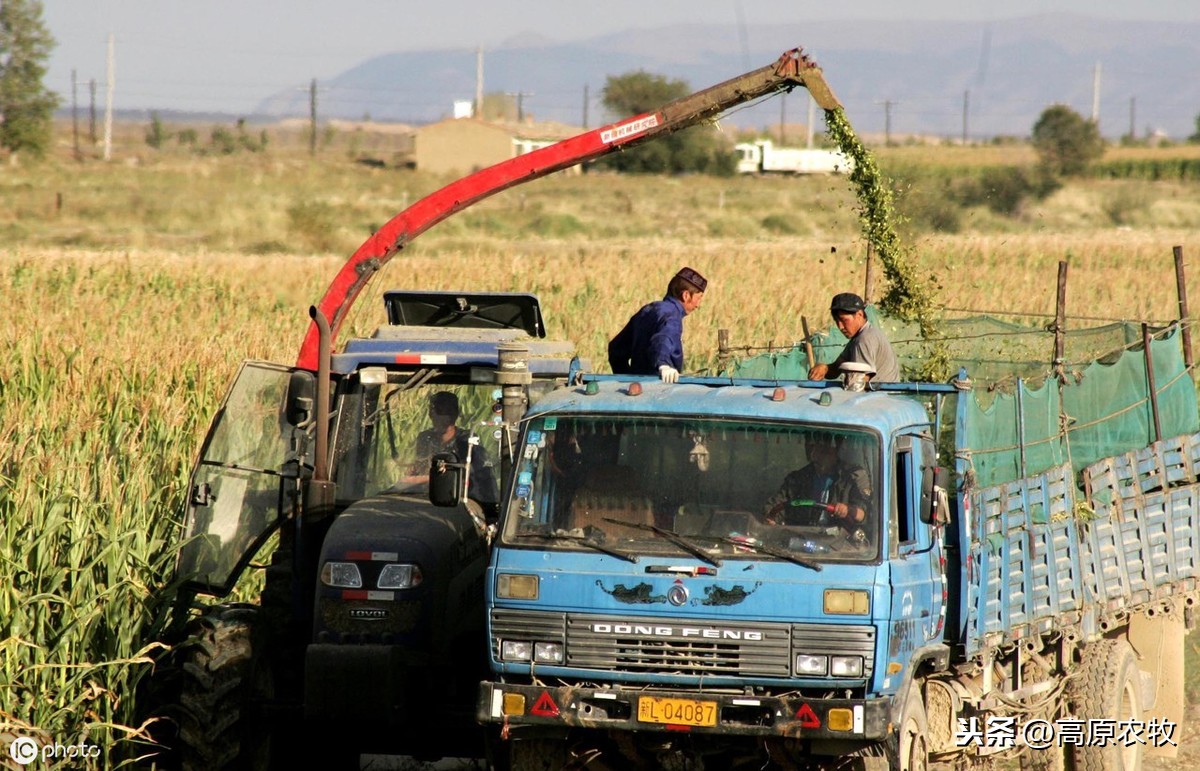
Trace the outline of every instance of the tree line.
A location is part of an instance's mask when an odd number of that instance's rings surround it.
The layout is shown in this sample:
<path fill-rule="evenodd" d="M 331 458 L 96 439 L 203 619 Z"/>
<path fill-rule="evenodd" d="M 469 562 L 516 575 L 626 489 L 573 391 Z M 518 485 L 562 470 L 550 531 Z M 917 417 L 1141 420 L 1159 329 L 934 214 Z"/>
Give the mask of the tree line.
<path fill-rule="evenodd" d="M 0 4 L 0 146 L 11 155 L 26 153 L 36 158 L 44 155 L 51 144 L 54 112 L 61 99 L 44 85 L 48 59 L 55 43 L 42 18 L 42 3 L 38 0 L 3 0 Z M 699 125 L 600 160 L 600 166 L 627 173 L 701 173 L 727 176 L 735 171 L 736 159 L 712 126 Z M 1103 154 L 1104 142 L 1096 125 L 1064 105 L 1053 105 L 1042 112 L 1032 129 L 1032 143 L 1040 159 L 1039 173 L 1052 178 L 1081 174 Z M 647 112 L 693 91 L 686 81 L 640 71 L 609 77 L 602 92 L 605 109 L 621 118 Z M 247 137 L 239 124 L 239 135 L 214 136 L 212 141 L 231 152 L 238 149 L 265 150 L 265 133 L 256 138 Z M 147 133 L 147 144 L 158 147 L 167 137 L 156 115 Z M 1196 116 L 1196 131 L 1187 141 L 1200 144 L 1200 115 Z"/>

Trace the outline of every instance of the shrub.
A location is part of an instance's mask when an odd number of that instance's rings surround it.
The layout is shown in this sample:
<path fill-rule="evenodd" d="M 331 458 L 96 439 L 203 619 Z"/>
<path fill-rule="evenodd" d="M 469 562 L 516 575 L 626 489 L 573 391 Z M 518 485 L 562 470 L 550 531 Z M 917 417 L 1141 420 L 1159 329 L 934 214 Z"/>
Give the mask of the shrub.
<path fill-rule="evenodd" d="M 543 237 L 560 238 L 584 232 L 586 228 L 576 217 L 568 213 L 546 213 L 538 216 L 532 221 L 529 228 L 530 232 L 535 233 Z"/>
<path fill-rule="evenodd" d="M 805 230 L 797 226 L 796 216 L 776 213 L 768 215 L 762 219 L 760 223 L 763 229 L 769 232 L 782 235 L 795 235 Z"/>
<path fill-rule="evenodd" d="M 1103 153 L 1104 145 L 1096 123 L 1086 119 L 1065 105 L 1054 105 L 1044 110 L 1032 129 L 1032 142 L 1040 158 L 1043 169 L 1053 175 L 1076 175 L 1082 173 L 1094 161 L 1099 159 Z"/>
<path fill-rule="evenodd" d="M 155 149 L 159 149 L 170 139 L 171 135 L 165 128 L 156 111 L 151 114 L 151 121 L 146 131 L 145 138 L 146 144 Z"/>
<path fill-rule="evenodd" d="M 291 232 L 297 236 L 301 242 L 318 252 L 328 252 L 334 250 L 338 243 L 337 237 L 338 223 L 341 217 L 334 206 L 324 201 L 301 201 L 290 206 L 287 211 Z"/>

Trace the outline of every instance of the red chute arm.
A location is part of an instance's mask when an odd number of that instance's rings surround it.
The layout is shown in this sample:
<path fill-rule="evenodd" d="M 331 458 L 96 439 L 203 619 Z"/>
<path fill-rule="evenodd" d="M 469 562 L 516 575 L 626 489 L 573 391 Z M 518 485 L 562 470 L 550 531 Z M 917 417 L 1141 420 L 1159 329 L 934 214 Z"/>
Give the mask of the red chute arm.
<path fill-rule="evenodd" d="M 336 340 L 342 322 L 362 289 L 390 258 L 427 229 L 455 213 L 502 190 L 702 122 L 731 107 L 771 93 L 804 85 L 823 109 L 830 110 L 839 107 L 819 68 L 797 48 L 784 53 L 776 62 L 672 102 L 655 112 L 641 115 L 586 132 L 541 149 L 502 162 L 458 180 L 429 195 L 397 214 L 361 245 L 339 271 L 317 307 L 329 321 L 332 338 Z M 318 332 L 316 324 L 311 323 L 300 351 L 296 366 L 313 371 L 317 368 Z"/>

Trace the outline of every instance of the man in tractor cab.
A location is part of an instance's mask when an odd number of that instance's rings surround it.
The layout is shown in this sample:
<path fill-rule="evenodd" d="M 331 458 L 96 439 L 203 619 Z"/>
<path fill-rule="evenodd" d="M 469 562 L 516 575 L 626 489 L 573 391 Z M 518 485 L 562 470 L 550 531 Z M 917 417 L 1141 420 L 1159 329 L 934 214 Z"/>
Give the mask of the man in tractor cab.
<path fill-rule="evenodd" d="M 430 396 L 428 413 L 433 426 L 418 435 L 414 447 L 414 460 L 407 475 L 401 479 L 398 488 L 405 488 L 416 485 L 427 485 L 429 481 L 429 468 L 432 457 L 437 453 L 452 452 L 463 462 L 467 459 L 469 449 L 471 461 L 467 496 L 492 510 L 498 505 L 498 494 L 495 477 L 486 452 L 481 444 L 470 445 L 470 431 L 456 425 L 460 412 L 458 397 L 451 391 L 438 391 Z"/>
<path fill-rule="evenodd" d="M 633 315 L 621 331 L 609 342 L 608 351 L 610 365 L 614 374 L 657 375 L 666 383 L 676 383 L 683 366 L 682 325 L 684 317 L 700 307 L 708 282 L 700 273 L 689 267 L 684 267 L 671 279 L 664 299 L 646 304 Z"/>
<path fill-rule="evenodd" d="M 809 380 L 822 380 L 828 377 L 835 378 L 841 376 L 841 364 L 849 362 L 855 362 L 867 365 L 876 373 L 870 379 L 885 382 L 896 382 L 900 380 L 899 366 L 893 349 L 883 332 L 871 324 L 867 319 L 865 311 L 866 305 L 862 298 L 855 293 L 839 293 L 832 299 L 830 311 L 836 326 L 849 341 L 839 356 L 830 364 L 817 363 L 809 371 Z"/>
<path fill-rule="evenodd" d="M 841 442 L 828 431 L 815 431 L 806 438 L 805 449 L 809 463 L 802 468 L 788 474 L 776 494 L 770 497 L 765 504 L 765 518 L 769 523 L 793 526 L 816 526 L 839 525 L 854 531 L 864 522 L 872 506 L 872 493 L 870 475 L 862 467 L 851 465 L 840 458 L 839 451 Z"/>

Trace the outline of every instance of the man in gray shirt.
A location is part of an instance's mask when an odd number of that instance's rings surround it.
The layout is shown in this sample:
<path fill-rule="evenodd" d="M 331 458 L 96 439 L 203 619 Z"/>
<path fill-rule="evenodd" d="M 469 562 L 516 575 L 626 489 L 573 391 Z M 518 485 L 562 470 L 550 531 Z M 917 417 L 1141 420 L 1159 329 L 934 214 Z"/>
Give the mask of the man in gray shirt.
<path fill-rule="evenodd" d="M 846 362 L 858 362 L 870 366 L 875 373 L 873 380 L 883 382 L 895 382 L 900 380 L 899 366 L 894 352 L 884 333 L 869 323 L 865 313 L 865 304 L 862 298 L 852 293 L 840 293 L 833 298 L 830 310 L 836 326 L 850 340 L 836 360 L 829 364 L 817 364 L 809 370 L 809 379 L 818 380 L 840 376 L 840 365 Z"/>

